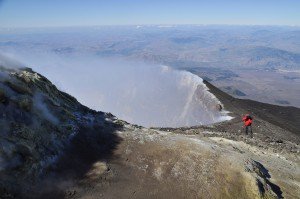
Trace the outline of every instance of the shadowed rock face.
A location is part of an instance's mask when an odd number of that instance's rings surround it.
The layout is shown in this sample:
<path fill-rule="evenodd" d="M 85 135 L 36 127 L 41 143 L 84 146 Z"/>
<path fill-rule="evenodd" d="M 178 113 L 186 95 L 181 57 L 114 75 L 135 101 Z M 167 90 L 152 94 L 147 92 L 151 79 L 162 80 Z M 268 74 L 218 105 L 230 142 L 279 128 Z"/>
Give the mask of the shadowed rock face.
<path fill-rule="evenodd" d="M 220 131 L 225 126 L 221 126 L 167 129 L 149 129 L 126 123 L 107 113 L 93 111 L 79 104 L 76 99 L 65 93 L 61 92 L 47 79 L 29 69 L 8 69 L 1 66 L 0 75 L 0 124 L 1 128 L 0 137 L 0 194 L 2 198 L 164 198 L 250 198 L 271 197 L 275 198 L 278 196 L 298 198 L 300 191 L 296 185 L 300 178 L 299 161 L 296 154 L 283 151 L 280 156 L 271 150 L 261 148 L 256 144 L 246 144 L 247 140 L 243 140 L 239 135 L 231 134 L 236 141 L 224 138 L 229 133 Z M 248 164 L 249 157 L 252 161 Z"/>
<path fill-rule="evenodd" d="M 118 142 L 118 138 L 113 132 L 122 126 L 117 124 L 112 124 L 113 116 L 105 113 L 93 111 L 79 104 L 76 99 L 65 93 L 58 91 L 55 86 L 44 77 L 26 68 L 18 69 L 0 67 L 0 96 L 1 100 L 0 105 L 0 173 L 1 178 L 0 183 L 0 193 L 12 192 L 19 194 L 23 193 L 46 175 L 45 171 L 51 167 L 55 162 L 58 166 L 63 155 L 73 144 L 78 139 L 86 145 L 92 148 L 95 146 L 100 154 L 96 157 L 90 157 L 86 167 L 92 162 L 105 157 L 109 157 Z M 95 140 L 101 140 L 102 144 L 93 143 Z M 86 139 L 91 139 L 89 143 L 84 143 Z M 77 175 L 82 175 L 79 171 Z"/>

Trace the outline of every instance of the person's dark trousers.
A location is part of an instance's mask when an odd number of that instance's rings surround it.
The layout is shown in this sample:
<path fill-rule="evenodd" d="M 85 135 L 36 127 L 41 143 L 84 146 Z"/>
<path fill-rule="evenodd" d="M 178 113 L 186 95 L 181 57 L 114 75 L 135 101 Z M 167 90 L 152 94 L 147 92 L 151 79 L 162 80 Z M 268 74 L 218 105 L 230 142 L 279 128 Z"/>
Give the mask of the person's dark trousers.
<path fill-rule="evenodd" d="M 250 137 L 253 137 L 253 134 L 251 124 L 250 126 L 246 126 L 245 128 L 245 132 L 247 136 L 249 133 Z"/>

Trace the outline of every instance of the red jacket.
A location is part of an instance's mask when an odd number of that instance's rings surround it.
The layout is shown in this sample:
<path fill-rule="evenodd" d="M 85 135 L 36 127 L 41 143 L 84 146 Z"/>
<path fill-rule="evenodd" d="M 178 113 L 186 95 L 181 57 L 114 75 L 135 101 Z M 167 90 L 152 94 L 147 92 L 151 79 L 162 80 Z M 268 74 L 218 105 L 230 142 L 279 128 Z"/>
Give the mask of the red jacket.
<path fill-rule="evenodd" d="M 244 125 L 247 126 L 251 126 L 252 122 L 252 118 L 251 120 L 247 115 L 245 115 L 242 120 L 244 121 Z"/>

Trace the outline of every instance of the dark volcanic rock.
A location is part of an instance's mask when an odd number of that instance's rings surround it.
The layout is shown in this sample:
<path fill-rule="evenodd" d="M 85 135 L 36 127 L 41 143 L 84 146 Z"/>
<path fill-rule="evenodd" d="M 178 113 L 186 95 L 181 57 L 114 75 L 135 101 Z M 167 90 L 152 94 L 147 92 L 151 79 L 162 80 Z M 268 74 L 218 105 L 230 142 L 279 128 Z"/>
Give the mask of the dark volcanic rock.
<path fill-rule="evenodd" d="M 69 95 L 58 90 L 51 82 L 41 75 L 27 68 L 21 69 L 7 69 L 1 66 L 0 75 L 0 162 L 0 196 L 6 198 L 10 197 L 9 193 L 15 193 L 17 198 L 28 189 L 32 189 L 43 178 L 46 170 L 50 169 L 53 164 L 59 164 L 60 159 L 66 150 L 72 145 L 72 141 L 78 137 L 84 140 L 90 139 L 88 146 L 98 141 L 105 142 L 109 139 L 109 145 L 103 144 L 102 147 L 107 146 L 100 151 L 107 153 L 114 147 L 114 135 L 111 133 L 123 125 L 117 124 L 110 124 L 114 120 L 114 116 L 91 110 L 78 103 L 76 99 Z"/>
<path fill-rule="evenodd" d="M 148 129 L 119 120 L 109 113 L 97 112 L 83 106 L 73 97 L 59 90 L 46 78 L 30 69 L 7 69 L 0 66 L 0 198 L 100 198 L 174 198 L 233 198 L 286 197 L 295 198 L 299 190 L 298 160 L 295 154 L 274 153 L 281 152 L 298 151 L 299 147 L 294 144 L 298 142 L 298 110 L 291 107 L 281 107 L 245 100 L 239 100 L 229 96 L 211 85 L 207 85 L 223 104 L 218 108 L 228 110 L 235 118 L 230 121 L 212 125 L 180 128 Z M 250 138 L 242 134 L 240 114 L 250 111 L 254 118 L 254 138 Z M 284 129 L 284 122 L 288 123 L 288 127 Z M 245 165 L 245 159 L 249 160 Z"/>

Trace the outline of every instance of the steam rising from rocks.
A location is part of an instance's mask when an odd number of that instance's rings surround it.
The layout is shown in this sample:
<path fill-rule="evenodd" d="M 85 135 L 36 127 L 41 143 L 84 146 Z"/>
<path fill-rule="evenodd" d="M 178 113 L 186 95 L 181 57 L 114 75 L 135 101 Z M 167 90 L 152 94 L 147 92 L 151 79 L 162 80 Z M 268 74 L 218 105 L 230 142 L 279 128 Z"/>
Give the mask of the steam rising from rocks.
<path fill-rule="evenodd" d="M 167 66 L 161 66 L 140 62 L 126 61 L 122 59 L 110 59 L 87 55 L 80 55 L 65 57 L 47 53 L 35 55 L 35 54 L 18 56 L 14 57 L 23 61 L 35 70 L 39 72 L 47 77 L 62 90 L 74 96 L 83 104 L 91 108 L 99 111 L 110 112 L 119 118 L 135 124 L 142 125 L 148 127 L 176 127 L 209 124 L 229 119 L 225 112 L 220 112 L 217 107 L 221 103 L 214 95 L 210 93 L 200 77 L 188 72 L 175 70 Z"/>
<path fill-rule="evenodd" d="M 36 70 L 47 77 L 61 89 L 76 97 L 80 102 L 89 107 L 99 111 L 110 112 L 119 118 L 135 124 L 142 125 L 148 127 L 176 127 L 209 124 L 229 119 L 225 112 L 221 112 L 216 108 L 221 103 L 214 95 L 210 93 L 201 78 L 188 72 L 174 70 L 167 66 L 162 66 L 147 64 L 140 62 L 127 61 L 120 59 L 106 59 L 82 55 L 69 57 L 61 57 L 54 55 L 45 54 L 37 56 L 24 56 L 20 58 L 25 61 Z"/>
<path fill-rule="evenodd" d="M 3 67 L 15 69 L 22 67 L 23 67 L 23 64 L 22 64 L 16 60 L 12 58 L 8 55 L 3 55 L 3 53 L 0 53 L 0 68 L 1 66 Z"/>

